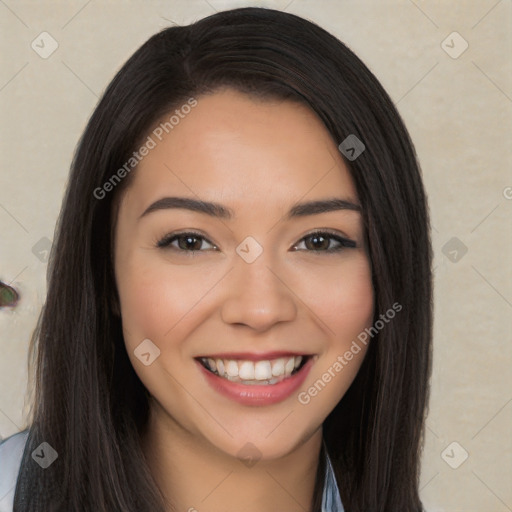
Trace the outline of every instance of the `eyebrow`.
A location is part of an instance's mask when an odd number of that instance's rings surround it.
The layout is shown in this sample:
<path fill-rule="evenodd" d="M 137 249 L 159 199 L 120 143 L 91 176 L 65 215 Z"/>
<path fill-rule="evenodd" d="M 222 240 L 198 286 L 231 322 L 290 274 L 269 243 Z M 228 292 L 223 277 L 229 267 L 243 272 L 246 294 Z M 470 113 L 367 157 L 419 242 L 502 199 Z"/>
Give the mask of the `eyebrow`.
<path fill-rule="evenodd" d="M 233 210 L 218 203 L 183 197 L 164 197 L 154 202 L 140 215 L 139 219 L 154 211 L 170 209 L 185 209 L 205 214 L 217 218 L 230 220 L 235 216 Z M 293 218 L 306 216 L 341 210 L 345 210 L 361 212 L 361 206 L 346 199 L 336 198 L 327 198 L 329 199 L 316 200 L 293 205 L 285 217 L 287 221 Z"/>

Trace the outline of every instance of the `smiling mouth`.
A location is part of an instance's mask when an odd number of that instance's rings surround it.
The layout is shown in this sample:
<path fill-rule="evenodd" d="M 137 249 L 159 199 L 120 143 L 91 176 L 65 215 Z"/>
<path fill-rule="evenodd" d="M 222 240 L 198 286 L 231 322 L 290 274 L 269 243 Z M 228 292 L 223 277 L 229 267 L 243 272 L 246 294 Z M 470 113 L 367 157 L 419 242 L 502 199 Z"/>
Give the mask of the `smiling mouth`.
<path fill-rule="evenodd" d="M 281 357 L 273 359 L 256 361 L 216 358 L 202 357 L 196 358 L 205 369 L 217 376 L 235 383 L 246 385 L 272 385 L 277 384 L 299 372 L 311 357 L 307 354 L 302 356 L 295 356 Z"/>

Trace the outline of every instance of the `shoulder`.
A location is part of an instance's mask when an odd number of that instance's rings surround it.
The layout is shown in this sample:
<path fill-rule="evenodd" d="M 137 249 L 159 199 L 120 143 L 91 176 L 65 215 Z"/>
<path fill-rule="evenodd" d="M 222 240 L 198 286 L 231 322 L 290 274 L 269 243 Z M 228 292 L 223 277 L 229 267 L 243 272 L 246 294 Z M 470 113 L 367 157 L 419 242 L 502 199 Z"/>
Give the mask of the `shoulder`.
<path fill-rule="evenodd" d="M 14 493 L 23 453 L 28 437 L 28 430 L 13 435 L 0 441 L 0 512 L 12 512 Z"/>

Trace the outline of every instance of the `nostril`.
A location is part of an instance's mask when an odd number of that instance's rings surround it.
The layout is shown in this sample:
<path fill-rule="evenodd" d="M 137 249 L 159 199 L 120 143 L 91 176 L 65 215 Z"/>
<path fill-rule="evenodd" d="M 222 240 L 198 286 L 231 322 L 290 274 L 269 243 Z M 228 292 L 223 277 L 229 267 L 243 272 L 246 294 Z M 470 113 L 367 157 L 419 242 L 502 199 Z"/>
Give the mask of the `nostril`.
<path fill-rule="evenodd" d="M 17 304 L 19 299 L 19 295 L 17 291 L 12 287 L 0 281 L 0 308 L 5 307 L 15 307 Z"/>

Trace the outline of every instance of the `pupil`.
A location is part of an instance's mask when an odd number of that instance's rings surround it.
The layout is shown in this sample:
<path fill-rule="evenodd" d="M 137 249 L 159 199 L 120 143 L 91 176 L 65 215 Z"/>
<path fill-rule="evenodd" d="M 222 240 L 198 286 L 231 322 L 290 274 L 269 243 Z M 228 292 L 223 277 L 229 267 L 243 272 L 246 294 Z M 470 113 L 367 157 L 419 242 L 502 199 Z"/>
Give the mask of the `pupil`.
<path fill-rule="evenodd" d="M 321 248 L 327 249 L 329 243 L 328 239 L 320 235 L 315 235 L 310 238 L 310 239 L 313 243 L 313 249 L 323 249 Z M 326 242 L 328 243 L 326 245 L 325 241 Z M 319 243 L 320 245 L 317 244 Z"/>
<path fill-rule="evenodd" d="M 198 250 L 200 247 L 201 243 L 196 236 L 187 236 L 180 239 L 184 242 L 181 247 L 183 249 L 187 249 Z"/>

